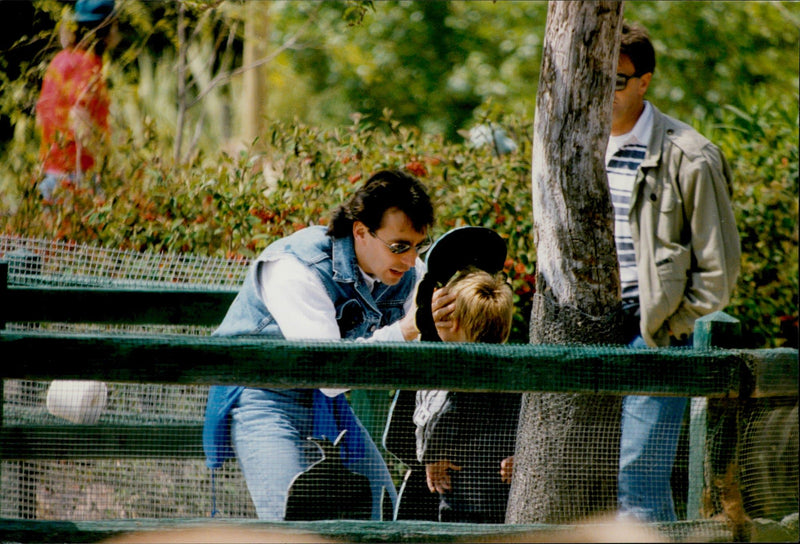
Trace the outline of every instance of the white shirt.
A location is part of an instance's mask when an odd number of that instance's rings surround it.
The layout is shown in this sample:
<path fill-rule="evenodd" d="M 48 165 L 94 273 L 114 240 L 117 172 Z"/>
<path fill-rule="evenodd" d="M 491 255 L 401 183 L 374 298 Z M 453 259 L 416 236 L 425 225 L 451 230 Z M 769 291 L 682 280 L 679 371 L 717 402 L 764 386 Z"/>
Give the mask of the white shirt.
<path fill-rule="evenodd" d="M 652 106 L 648 101 L 644 101 L 644 108 L 634 127 L 628 132 L 624 134 L 615 136 L 610 136 L 606 152 L 606 165 L 613 155 L 623 146 L 629 144 L 640 144 L 647 146 L 651 137 L 653 125 L 653 110 Z"/>
<path fill-rule="evenodd" d="M 629 223 L 630 200 L 637 172 L 642 161 L 646 155 L 647 147 L 652 132 L 653 122 L 653 109 L 650 103 L 645 101 L 643 110 L 633 128 L 627 133 L 609 138 L 606 154 L 607 175 L 611 197 L 615 212 L 615 226 L 614 233 L 620 270 L 621 294 L 623 298 L 638 298 L 638 275 L 635 251 Z"/>
<path fill-rule="evenodd" d="M 283 256 L 275 260 L 264 262 L 260 268 L 260 297 L 280 328 L 286 339 L 341 339 L 341 335 L 336 319 L 335 307 L 319 277 L 308 267 L 292 256 Z M 357 339 L 361 341 L 405 341 L 398 321 L 376 330 L 369 338 Z M 418 281 L 424 276 L 427 267 L 418 257 L 415 265 Z M 416 286 L 403 305 L 405 314 L 412 309 L 416 292 Z M 334 396 L 347 390 L 345 389 L 321 389 L 327 396 Z M 376 280 L 360 269 L 369 287 L 373 287 Z"/>

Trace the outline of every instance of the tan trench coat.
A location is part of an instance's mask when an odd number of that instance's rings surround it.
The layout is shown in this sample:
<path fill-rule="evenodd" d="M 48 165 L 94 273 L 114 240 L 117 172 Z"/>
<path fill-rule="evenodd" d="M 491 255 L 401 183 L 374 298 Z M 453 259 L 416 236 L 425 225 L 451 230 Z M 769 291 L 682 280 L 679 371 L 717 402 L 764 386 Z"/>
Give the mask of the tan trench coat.
<path fill-rule="evenodd" d="M 740 241 L 731 202 L 731 173 L 725 158 L 716 146 L 689 126 L 665 115 L 654 107 L 653 131 L 646 155 L 641 165 L 634 184 L 629 217 L 637 262 L 641 311 L 641 334 L 649 346 L 669 346 L 670 336 L 684 340 L 692 333 L 695 320 L 703 315 L 723 309 L 728 303 L 740 270 Z"/>

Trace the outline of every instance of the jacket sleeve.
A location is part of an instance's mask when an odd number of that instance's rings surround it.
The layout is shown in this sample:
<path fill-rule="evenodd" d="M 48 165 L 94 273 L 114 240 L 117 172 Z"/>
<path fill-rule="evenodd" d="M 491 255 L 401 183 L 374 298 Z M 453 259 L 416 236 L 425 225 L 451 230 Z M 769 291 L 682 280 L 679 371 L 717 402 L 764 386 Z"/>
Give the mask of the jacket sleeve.
<path fill-rule="evenodd" d="M 415 409 L 413 418 L 415 425 L 417 459 L 421 464 L 429 463 L 446 458 L 447 445 L 452 443 L 451 435 L 455 430 L 455 426 L 447 423 L 455 413 L 455 393 L 441 390 L 423 390 L 417 392 Z"/>
<path fill-rule="evenodd" d="M 685 217 L 691 233 L 691 251 L 692 261 L 686 290 L 681 304 L 668 321 L 672 335 L 679 338 L 692 333 L 695 320 L 703 315 L 723 309 L 728 303 L 735 287 L 740 269 L 740 241 L 731 200 L 731 173 L 726 160 L 718 148 L 709 141 L 692 160 L 685 157 L 681 166 L 679 183 L 681 187 Z"/>

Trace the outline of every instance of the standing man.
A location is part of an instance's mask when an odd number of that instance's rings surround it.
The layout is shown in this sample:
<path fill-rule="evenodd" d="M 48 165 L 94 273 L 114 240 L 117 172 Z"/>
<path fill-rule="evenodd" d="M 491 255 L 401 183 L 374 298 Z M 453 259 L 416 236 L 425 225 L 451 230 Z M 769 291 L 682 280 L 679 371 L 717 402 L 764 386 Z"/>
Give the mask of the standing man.
<path fill-rule="evenodd" d="M 255 261 L 241 289 L 217 331 L 216 335 L 262 335 L 288 339 L 329 339 L 395 341 L 414 340 L 419 334 L 415 321 L 414 298 L 416 285 L 425 273 L 425 265 L 419 257 L 431 244 L 428 230 L 433 221 L 433 207 L 424 187 L 417 179 L 401 171 L 383 170 L 374 174 L 334 213 L 328 226 L 310 226 L 271 244 Z M 281 520 L 285 518 L 287 491 L 294 477 L 319 459 L 319 451 L 306 437 L 325 435 L 332 440 L 346 427 L 342 457 L 348 469 L 370 479 L 372 495 L 372 519 L 382 519 L 381 497 L 385 489 L 394 505 L 397 495 L 388 469 L 373 441 L 351 410 L 341 390 L 275 389 L 213 386 L 209 392 L 203 441 L 210 469 L 236 454 L 260 520 Z"/>
<path fill-rule="evenodd" d="M 740 271 L 740 244 L 731 203 L 731 182 L 728 164 L 718 148 L 692 128 L 660 112 L 644 98 L 655 70 L 655 53 L 646 30 L 639 25 L 623 23 L 610 137 L 606 155 L 607 171 L 615 213 L 615 235 L 628 340 L 630 347 L 690 345 L 695 319 L 726 307 Z M 620 512 L 643 521 L 676 521 L 670 478 L 687 398 L 630 396 L 623 401 L 618 500 Z"/>
<path fill-rule="evenodd" d="M 78 0 L 75 6 L 74 21 L 67 19 L 61 22 L 60 39 L 63 49 L 53 58 L 44 75 L 40 96 L 36 105 L 36 123 L 41 133 L 40 153 L 44 175 L 39 184 L 39 191 L 45 200 L 50 201 L 57 186 L 63 181 L 80 184 L 103 154 L 109 135 L 109 99 L 103 73 L 103 52 L 119 43 L 118 23 L 114 14 L 115 0 Z"/>

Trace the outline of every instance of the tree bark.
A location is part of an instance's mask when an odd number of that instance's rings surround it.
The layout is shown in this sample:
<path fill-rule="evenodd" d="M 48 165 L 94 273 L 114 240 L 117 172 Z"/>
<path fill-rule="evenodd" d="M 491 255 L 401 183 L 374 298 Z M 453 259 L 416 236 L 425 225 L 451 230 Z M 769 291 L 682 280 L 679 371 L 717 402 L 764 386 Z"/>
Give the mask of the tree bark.
<path fill-rule="evenodd" d="M 265 117 L 267 98 L 267 82 L 268 72 L 266 63 L 243 72 L 241 114 L 241 134 L 244 145 L 250 145 L 258 137 L 263 137 L 266 130 L 266 121 Z M 251 66 L 261 59 L 267 56 L 269 29 L 268 4 L 257 2 L 249 2 L 245 6 L 247 16 L 245 20 L 245 36 L 242 66 Z"/>
<path fill-rule="evenodd" d="M 180 162 L 181 153 L 183 144 L 183 136 L 185 121 L 186 111 L 188 107 L 186 94 L 187 92 L 186 78 L 187 66 L 186 51 L 187 47 L 186 40 L 185 6 L 183 2 L 178 3 L 178 13 L 176 34 L 178 63 L 177 61 L 177 108 L 176 131 L 174 146 L 174 160 L 176 164 Z"/>
<path fill-rule="evenodd" d="M 613 92 L 623 8 L 622 1 L 559 1 L 549 3 L 534 125 L 532 183 L 534 234 L 537 251 L 536 293 L 531 314 L 530 341 L 535 344 L 599 344 L 620 343 L 619 273 L 613 235 L 613 213 L 605 167 L 605 152 L 610 131 Z M 514 470 L 506 521 L 510 523 L 554 523 L 567 522 L 616 507 L 616 481 L 618 469 L 621 397 L 581 394 L 537 393 L 524 394 L 518 430 Z"/>

